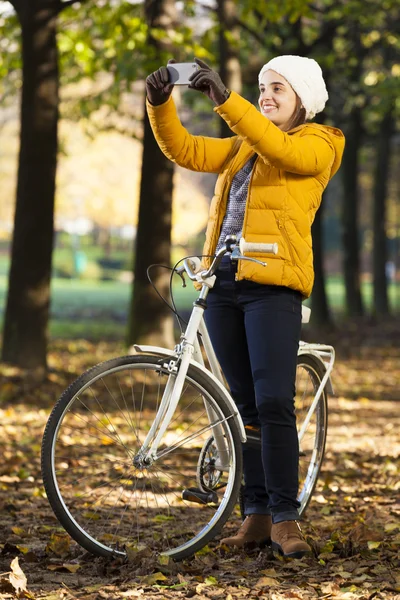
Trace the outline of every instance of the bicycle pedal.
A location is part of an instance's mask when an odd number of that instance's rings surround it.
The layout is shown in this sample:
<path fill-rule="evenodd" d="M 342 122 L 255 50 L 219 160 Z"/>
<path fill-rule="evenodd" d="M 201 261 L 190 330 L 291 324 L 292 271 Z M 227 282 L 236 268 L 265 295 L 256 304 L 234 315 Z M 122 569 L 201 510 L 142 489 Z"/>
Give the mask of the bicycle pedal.
<path fill-rule="evenodd" d="M 182 491 L 182 499 L 186 500 L 190 502 L 193 502 L 201 504 L 208 504 L 212 503 L 214 504 L 218 504 L 218 496 L 215 492 L 211 490 L 207 492 L 205 492 L 198 488 L 188 488 Z"/>

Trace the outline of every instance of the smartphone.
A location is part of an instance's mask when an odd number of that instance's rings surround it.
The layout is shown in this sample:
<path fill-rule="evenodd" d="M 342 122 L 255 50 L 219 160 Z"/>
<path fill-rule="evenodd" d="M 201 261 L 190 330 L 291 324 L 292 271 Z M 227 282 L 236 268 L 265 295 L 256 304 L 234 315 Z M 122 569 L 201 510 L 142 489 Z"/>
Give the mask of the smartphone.
<path fill-rule="evenodd" d="M 187 85 L 190 83 L 189 78 L 193 73 L 197 71 L 198 67 L 197 63 L 176 63 L 168 64 L 167 67 L 169 74 L 169 82 L 175 85 Z"/>

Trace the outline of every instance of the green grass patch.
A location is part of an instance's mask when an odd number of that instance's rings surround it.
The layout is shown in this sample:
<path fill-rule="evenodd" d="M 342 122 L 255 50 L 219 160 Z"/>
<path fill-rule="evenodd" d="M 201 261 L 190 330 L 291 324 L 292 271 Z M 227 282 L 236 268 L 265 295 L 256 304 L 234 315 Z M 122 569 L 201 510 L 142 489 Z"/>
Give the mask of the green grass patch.
<path fill-rule="evenodd" d="M 101 340 L 107 341 L 118 340 L 124 340 L 127 332 L 127 326 L 125 322 L 118 322 L 108 319 L 101 320 L 93 319 L 71 319 L 53 318 L 50 322 L 50 337 L 53 339 L 84 339 L 96 341 Z"/>
<path fill-rule="evenodd" d="M 126 333 L 127 319 L 132 286 L 130 284 L 117 281 L 92 281 L 73 279 L 65 279 L 53 278 L 51 290 L 52 294 L 50 332 L 52 338 L 85 338 L 94 340 L 109 339 L 123 339 Z M 343 282 L 340 277 L 330 277 L 328 281 L 327 289 L 330 305 L 334 313 L 341 315 L 344 311 L 345 292 Z M 173 290 L 178 311 L 190 311 L 197 293 L 189 283 L 186 288 L 181 288 L 181 283 L 177 280 Z M 389 285 L 389 294 L 392 310 L 400 313 L 400 283 Z M 7 285 L 7 276 L 0 274 L 0 318 L 2 318 L 5 308 Z M 365 281 L 362 286 L 363 297 L 368 311 L 371 305 L 372 295 L 372 284 Z"/>

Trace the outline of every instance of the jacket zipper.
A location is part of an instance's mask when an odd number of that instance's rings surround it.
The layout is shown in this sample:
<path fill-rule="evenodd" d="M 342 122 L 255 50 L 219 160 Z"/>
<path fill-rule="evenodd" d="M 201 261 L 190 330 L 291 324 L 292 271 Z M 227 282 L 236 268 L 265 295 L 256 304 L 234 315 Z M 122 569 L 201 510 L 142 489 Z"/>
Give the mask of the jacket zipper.
<path fill-rule="evenodd" d="M 251 186 L 255 169 L 256 164 L 259 158 L 258 155 L 256 159 L 254 162 L 248 187 L 245 208 L 245 212 L 243 221 L 242 232 L 242 237 L 244 237 L 245 227 L 247 220 L 247 216 L 248 200 L 251 188 Z M 241 268 L 241 265 L 239 260 L 238 262 L 238 266 L 237 271 L 235 275 L 235 281 L 238 281 Z"/>
<path fill-rule="evenodd" d="M 278 227 L 281 231 L 286 243 L 290 256 L 292 265 L 295 266 L 296 264 L 294 255 L 292 247 L 284 224 L 281 219 L 278 219 L 277 224 L 278 222 Z"/>

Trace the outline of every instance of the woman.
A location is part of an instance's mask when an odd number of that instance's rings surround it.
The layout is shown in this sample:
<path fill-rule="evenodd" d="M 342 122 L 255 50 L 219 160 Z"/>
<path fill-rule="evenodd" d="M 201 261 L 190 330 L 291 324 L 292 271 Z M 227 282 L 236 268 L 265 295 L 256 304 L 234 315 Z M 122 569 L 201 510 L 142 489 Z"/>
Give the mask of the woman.
<path fill-rule="evenodd" d="M 245 519 L 236 535 L 222 540 L 225 545 L 241 547 L 250 542 L 259 544 L 272 543 L 272 547 L 288 557 L 300 557 L 310 552 L 298 525 L 298 465 L 299 453 L 294 406 L 296 364 L 301 325 L 301 301 L 310 295 L 314 283 L 311 227 L 325 187 L 340 166 L 345 138 L 340 130 L 306 122 L 323 109 L 328 97 L 321 69 L 315 61 L 306 57 L 284 55 L 276 57 L 263 66 L 259 75 L 259 111 L 248 101 L 225 87 L 218 74 L 200 60 L 196 59 L 199 69 L 191 78 L 190 88 L 208 96 L 216 105 L 214 109 L 227 123 L 236 136 L 224 139 L 192 135 L 181 125 L 171 96 L 172 85 L 168 83 L 168 70 L 163 66 L 146 79 L 147 108 L 153 132 L 161 149 L 167 157 L 181 166 L 197 171 L 219 173 L 211 206 L 204 250 L 204 255 L 211 255 L 222 246 L 226 235 L 233 234 L 250 241 L 279 243 L 278 256 L 267 256 L 267 267 L 251 262 L 232 263 L 228 257 L 223 261 L 216 284 L 209 294 L 205 318 L 214 348 L 245 426 L 261 428 L 262 452 L 243 446 L 245 490 L 244 495 Z"/>

